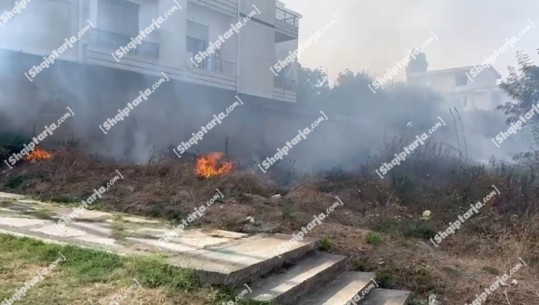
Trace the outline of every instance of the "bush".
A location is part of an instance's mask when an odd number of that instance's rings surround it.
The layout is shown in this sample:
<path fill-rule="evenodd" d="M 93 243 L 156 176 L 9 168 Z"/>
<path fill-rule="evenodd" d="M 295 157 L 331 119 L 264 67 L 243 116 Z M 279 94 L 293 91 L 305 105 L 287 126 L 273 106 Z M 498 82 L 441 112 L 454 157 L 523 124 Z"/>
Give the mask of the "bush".
<path fill-rule="evenodd" d="M 381 244 L 382 240 L 382 236 L 378 233 L 374 232 L 369 232 L 366 237 L 366 240 L 368 244 L 372 244 L 376 246 L 377 245 Z"/>
<path fill-rule="evenodd" d="M 288 204 L 284 204 L 281 208 L 281 214 L 283 219 L 293 219 L 295 215 L 295 209 L 293 204 L 291 203 L 286 203 Z"/>
<path fill-rule="evenodd" d="M 23 149 L 24 145 L 30 142 L 31 140 L 30 138 L 19 133 L 12 132 L 8 131 L 2 131 L 0 134 L 0 158 L 7 158 L 14 153 L 19 153 Z"/>
<path fill-rule="evenodd" d="M 376 281 L 380 287 L 381 288 L 390 289 L 394 288 L 395 284 L 395 280 L 394 276 L 391 272 L 387 270 L 385 270 L 377 272 L 376 277 Z"/>
<path fill-rule="evenodd" d="M 320 249 L 324 251 L 329 251 L 331 247 L 331 243 L 330 243 L 329 239 L 324 237 L 324 238 L 321 239 L 321 244 Z"/>
<path fill-rule="evenodd" d="M 12 177 L 11 177 L 6 181 L 5 186 L 11 189 L 16 189 L 20 186 L 21 186 L 24 181 L 28 179 L 29 178 L 23 175 L 17 175 Z"/>
<path fill-rule="evenodd" d="M 411 237 L 428 240 L 434 237 L 437 233 L 437 232 L 433 227 L 433 226 L 426 222 L 422 221 L 418 221 L 416 222 L 409 222 L 404 233 L 405 237 Z"/>

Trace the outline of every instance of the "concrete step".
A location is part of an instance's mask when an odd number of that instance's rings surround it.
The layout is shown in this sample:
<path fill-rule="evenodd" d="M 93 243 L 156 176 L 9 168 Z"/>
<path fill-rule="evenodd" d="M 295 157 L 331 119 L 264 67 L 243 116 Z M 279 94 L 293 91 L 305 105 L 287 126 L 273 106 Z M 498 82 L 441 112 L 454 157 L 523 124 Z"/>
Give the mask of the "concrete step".
<path fill-rule="evenodd" d="M 396 290 L 382 289 L 378 289 L 378 288 L 373 290 L 361 304 L 362 305 L 406 305 L 410 296 L 410 292 L 408 291 Z"/>
<path fill-rule="evenodd" d="M 375 273 L 355 272 L 346 272 L 340 276 L 316 293 L 302 300 L 299 304 L 302 305 L 348 305 L 354 303 L 349 303 L 356 295 L 360 295 L 375 287 L 373 280 Z M 386 305 L 382 303 L 381 305 Z"/>
<path fill-rule="evenodd" d="M 300 241 L 288 243 L 286 250 L 282 253 L 278 252 L 279 247 L 293 239 L 293 235 L 277 234 L 257 234 L 257 235 L 230 243 L 209 247 L 203 250 L 186 253 L 182 256 L 172 257 L 167 261 L 171 264 L 186 268 L 197 270 L 197 275 L 202 282 L 210 284 L 240 286 L 256 278 L 260 278 L 272 271 L 281 268 L 286 262 L 294 262 L 315 250 L 319 247 L 319 238 L 305 238 Z"/>
<path fill-rule="evenodd" d="M 322 286 L 330 281 L 340 273 L 344 272 L 347 262 L 347 257 L 343 256 L 320 252 L 316 252 L 300 261 L 294 266 L 287 270 L 283 270 L 279 273 L 271 275 L 261 281 L 258 286 L 261 288 L 255 288 L 248 298 L 256 301 L 265 302 L 282 305 L 295 304 L 298 298 L 311 292 L 315 289 Z"/>

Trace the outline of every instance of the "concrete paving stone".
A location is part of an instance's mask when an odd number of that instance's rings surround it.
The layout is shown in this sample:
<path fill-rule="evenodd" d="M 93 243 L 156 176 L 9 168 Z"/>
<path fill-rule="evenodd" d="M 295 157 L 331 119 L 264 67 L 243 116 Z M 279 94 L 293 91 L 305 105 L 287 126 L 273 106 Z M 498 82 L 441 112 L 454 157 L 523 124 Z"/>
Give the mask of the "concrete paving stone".
<path fill-rule="evenodd" d="M 55 224 L 48 224 L 38 228 L 34 228 L 30 231 L 40 233 L 51 236 L 66 237 L 79 237 L 91 235 L 86 232 L 86 231 L 69 227 L 70 226 L 62 226 Z"/>
<path fill-rule="evenodd" d="M 109 223 L 91 222 L 90 223 L 86 222 L 73 222 L 68 225 L 68 226 L 73 227 L 77 229 L 92 231 L 95 231 L 101 234 L 110 236 L 112 234 L 112 230 L 111 227 Z"/>
<path fill-rule="evenodd" d="M 346 305 L 351 300 L 367 286 L 375 276 L 375 273 L 355 272 L 346 272 L 322 289 L 316 293 L 303 300 L 299 305 Z M 383 303 L 378 304 L 379 305 L 387 305 Z"/>
<path fill-rule="evenodd" d="M 26 196 L 22 195 L 14 194 L 10 193 L 0 192 L 0 199 L 23 199 L 27 198 Z"/>
<path fill-rule="evenodd" d="M 157 220 L 152 220 L 140 217 L 139 217 L 130 216 L 126 217 L 121 218 L 125 221 L 132 222 L 132 223 L 149 224 L 160 224 L 161 222 Z"/>
<path fill-rule="evenodd" d="M 318 252 L 307 257 L 300 261 L 294 266 L 284 272 L 276 273 L 261 281 L 259 287 L 254 289 L 250 296 L 251 299 L 262 302 L 270 302 L 273 304 L 294 304 L 298 297 L 308 293 L 320 287 L 336 276 L 338 272 L 343 272 L 346 267 L 347 259 L 345 256 L 335 255 L 322 252 Z"/>
<path fill-rule="evenodd" d="M 234 241 L 217 246 L 189 253 L 182 256 L 171 258 L 170 263 L 182 267 L 196 269 L 201 271 L 199 274 L 203 282 L 214 284 L 228 284 L 232 283 L 243 284 L 242 281 L 247 280 L 258 274 L 265 274 L 272 270 L 281 266 L 287 261 L 292 261 L 301 257 L 317 248 L 319 244 L 319 240 L 315 238 L 307 238 L 291 246 L 281 257 L 276 253 L 276 249 L 284 242 L 288 241 L 292 236 L 286 235 L 279 235 L 259 234 L 254 236 Z"/>
<path fill-rule="evenodd" d="M 103 237 L 92 235 L 86 235 L 82 236 L 77 236 L 73 237 L 73 238 L 83 242 L 86 243 L 96 244 L 105 246 L 109 246 L 117 244 L 116 240 L 112 238 Z"/>
<path fill-rule="evenodd" d="M 410 292 L 408 291 L 395 290 L 383 289 L 374 289 L 360 305 L 406 305 L 408 300 L 410 296 Z"/>
<path fill-rule="evenodd" d="M 52 222 L 46 220 L 38 219 L 27 218 L 17 217 L 0 217 L 0 226 L 5 226 L 21 228 L 39 225 L 44 225 L 49 224 Z"/>

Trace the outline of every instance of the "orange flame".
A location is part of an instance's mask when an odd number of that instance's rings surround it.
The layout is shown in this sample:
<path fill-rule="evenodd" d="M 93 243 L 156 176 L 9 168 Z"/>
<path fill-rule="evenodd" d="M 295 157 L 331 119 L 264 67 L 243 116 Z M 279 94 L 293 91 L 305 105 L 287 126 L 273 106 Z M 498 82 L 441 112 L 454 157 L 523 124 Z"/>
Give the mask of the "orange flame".
<path fill-rule="evenodd" d="M 231 172 L 234 168 L 233 162 L 220 161 L 224 157 L 224 153 L 220 152 L 215 152 L 199 157 L 197 160 L 195 171 L 196 175 L 207 179 L 211 177 L 223 175 Z"/>
<path fill-rule="evenodd" d="M 44 149 L 37 147 L 31 153 L 24 157 L 24 160 L 28 161 L 37 160 L 46 160 L 52 158 L 52 153 Z"/>

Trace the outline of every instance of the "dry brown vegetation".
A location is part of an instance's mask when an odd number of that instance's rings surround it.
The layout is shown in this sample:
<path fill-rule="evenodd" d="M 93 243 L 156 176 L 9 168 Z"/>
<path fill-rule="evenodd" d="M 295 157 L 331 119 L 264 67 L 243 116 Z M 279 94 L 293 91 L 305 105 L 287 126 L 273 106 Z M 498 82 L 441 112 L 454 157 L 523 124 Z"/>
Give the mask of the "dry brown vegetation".
<path fill-rule="evenodd" d="M 438 148 L 427 147 L 413 158 L 395 169 L 383 180 L 374 174 L 374 162 L 344 170 L 338 169 L 314 175 L 303 175 L 287 172 L 296 182 L 284 185 L 271 177 L 283 176 L 277 167 L 269 176 L 240 167 L 231 174 L 211 179 L 200 179 L 194 173 L 194 159 L 180 161 L 163 158 L 146 165 L 135 165 L 103 160 L 90 155 L 79 149 L 65 147 L 54 151 L 54 159 L 32 163 L 26 162 L 12 170 L 3 172 L 0 177 L 0 190 L 35 196 L 39 199 L 71 204 L 87 198 L 94 190 L 115 176 L 118 169 L 126 179 L 117 182 L 94 206 L 98 208 L 161 218 L 177 221 L 214 196 L 216 187 L 225 194 L 225 199 L 211 208 L 196 225 L 247 232 L 294 232 L 309 223 L 313 216 L 321 213 L 339 197 L 345 204 L 326 219 L 323 225 L 315 228 L 313 235 L 322 237 L 330 247 L 330 251 L 350 255 L 352 268 L 365 271 L 376 271 L 381 286 L 413 290 L 415 294 L 414 304 L 424 304 L 428 293 L 436 293 L 442 304 L 462 304 L 472 301 L 483 289 L 496 281 L 496 276 L 508 272 L 522 257 L 529 265 L 514 275 L 519 284 L 500 288 L 485 304 L 539 305 L 539 184 L 535 176 L 535 165 L 509 166 L 494 163 L 487 166 L 470 165 L 448 155 Z M 444 241 L 438 249 L 428 240 L 464 212 L 470 204 L 479 201 L 492 190 L 492 184 L 502 193 L 491 199 L 478 215 L 466 222 L 459 231 Z M 421 219 L 422 212 L 427 209 L 433 212 L 430 219 Z M 249 216 L 255 217 L 255 224 L 245 219 Z M 282 198 L 271 198 L 279 192 Z"/>

